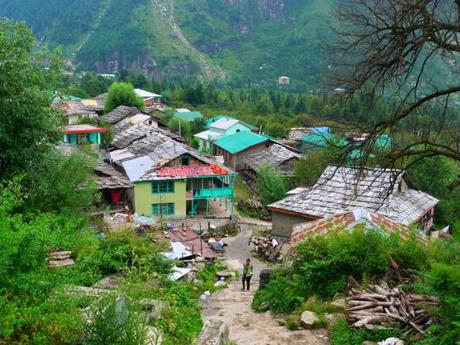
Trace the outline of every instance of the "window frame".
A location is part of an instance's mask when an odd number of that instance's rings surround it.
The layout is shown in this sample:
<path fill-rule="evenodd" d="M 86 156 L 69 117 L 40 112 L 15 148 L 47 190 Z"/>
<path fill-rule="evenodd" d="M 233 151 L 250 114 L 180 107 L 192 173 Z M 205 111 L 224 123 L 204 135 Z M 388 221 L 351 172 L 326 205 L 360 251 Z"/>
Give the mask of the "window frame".
<path fill-rule="evenodd" d="M 162 180 L 158 181 L 152 181 L 151 186 L 151 193 L 154 194 L 163 194 L 174 193 L 175 191 L 175 184 L 173 180 Z"/>
<path fill-rule="evenodd" d="M 152 203 L 151 206 L 151 215 L 158 216 L 170 216 L 175 215 L 175 203 Z"/>

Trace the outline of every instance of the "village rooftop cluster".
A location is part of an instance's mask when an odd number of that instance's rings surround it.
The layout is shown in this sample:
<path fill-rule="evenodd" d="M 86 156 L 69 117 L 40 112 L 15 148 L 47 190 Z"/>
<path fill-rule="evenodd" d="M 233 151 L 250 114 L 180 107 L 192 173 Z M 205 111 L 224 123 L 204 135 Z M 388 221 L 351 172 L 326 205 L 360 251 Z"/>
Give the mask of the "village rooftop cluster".
<path fill-rule="evenodd" d="M 305 155 L 332 142 L 338 145 L 351 145 L 364 141 L 367 134 L 356 134 L 347 138 L 334 135 L 329 127 L 292 128 L 287 139 L 277 140 L 262 133 L 258 127 L 230 116 L 216 115 L 206 120 L 206 130 L 194 134 L 200 145 L 195 149 L 188 145 L 183 138 L 169 129 L 159 115 L 168 108 L 162 101 L 161 95 L 135 88 L 136 94 L 143 99 L 146 107 L 144 113 L 134 107 L 120 106 L 108 114 L 102 114 L 107 93 L 93 99 L 55 98 L 53 106 L 65 111 L 67 122 L 60 149 L 68 153 L 80 145 L 91 145 L 99 154 L 99 161 L 95 169 L 99 190 L 102 194 L 104 207 L 109 207 L 112 212 L 130 213 L 137 217 L 144 217 L 155 223 L 171 219 L 178 220 L 196 216 L 213 217 L 230 217 L 235 211 L 235 180 L 239 174 L 250 184 L 256 182 L 258 169 L 265 164 L 275 166 L 284 176 L 293 176 L 295 163 Z M 358 148 L 350 150 L 349 159 L 350 165 L 342 167 L 329 166 L 313 187 L 297 188 L 289 192 L 287 197 L 268 206 L 272 219 L 272 235 L 294 243 L 311 235 L 324 233 L 332 226 L 350 228 L 358 224 L 380 228 L 386 232 L 400 231 L 406 235 L 415 230 L 419 238 L 425 241 L 433 223 L 434 210 L 438 200 L 424 192 L 413 188 L 404 171 L 375 168 L 360 168 L 352 165 L 353 159 L 361 157 L 363 153 Z M 111 125 L 114 139 L 103 144 L 103 138 L 108 129 L 88 124 L 78 124 L 84 118 L 102 121 Z M 184 121 L 191 122 L 204 116 L 199 112 L 181 108 L 174 110 L 174 116 Z M 378 148 L 385 149 L 392 145 L 392 138 L 382 134 L 376 141 Z"/>

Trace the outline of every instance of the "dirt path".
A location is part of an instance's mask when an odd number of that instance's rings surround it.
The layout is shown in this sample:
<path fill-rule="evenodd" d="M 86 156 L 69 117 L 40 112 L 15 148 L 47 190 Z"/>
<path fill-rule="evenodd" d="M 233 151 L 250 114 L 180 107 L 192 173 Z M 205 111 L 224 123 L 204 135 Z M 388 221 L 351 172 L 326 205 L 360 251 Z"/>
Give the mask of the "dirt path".
<path fill-rule="evenodd" d="M 286 327 L 280 326 L 277 319 L 273 317 L 271 313 L 254 313 L 251 308 L 251 304 L 253 296 L 258 287 L 258 276 L 260 272 L 267 265 L 252 257 L 255 274 L 252 283 L 251 291 L 241 291 L 241 281 L 232 282 L 229 287 L 214 294 L 202 308 L 203 320 L 217 319 L 226 322 L 230 330 L 229 339 L 237 345 L 283 345 L 287 344 L 296 345 L 328 345 L 326 330 L 313 330 L 289 331 Z M 227 240 L 228 246 L 226 250 L 226 262 L 231 268 L 241 270 L 244 260 L 250 256 L 248 241 L 251 234 L 250 226 L 242 226 L 242 232 L 237 236 Z"/>

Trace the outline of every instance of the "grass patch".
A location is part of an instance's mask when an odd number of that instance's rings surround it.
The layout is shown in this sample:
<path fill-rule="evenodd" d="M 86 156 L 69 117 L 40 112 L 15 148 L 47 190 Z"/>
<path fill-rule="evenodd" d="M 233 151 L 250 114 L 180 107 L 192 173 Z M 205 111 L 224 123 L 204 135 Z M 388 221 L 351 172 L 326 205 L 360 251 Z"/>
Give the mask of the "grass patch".
<path fill-rule="evenodd" d="M 321 301 L 314 298 L 309 298 L 306 302 L 302 303 L 302 305 L 292 312 L 286 319 L 286 324 L 287 328 L 291 330 L 295 330 L 301 328 L 300 320 L 301 316 L 304 311 L 309 311 L 314 312 L 317 316 L 319 320 L 313 326 L 314 329 L 322 328 L 327 326 L 327 319 L 325 315 L 327 313 L 331 314 L 336 313 L 341 311 L 340 309 L 332 306 L 327 302 Z"/>
<path fill-rule="evenodd" d="M 253 198 L 253 194 L 249 187 L 241 176 L 237 176 L 235 182 L 235 188 L 236 202 L 249 200 Z"/>
<path fill-rule="evenodd" d="M 213 286 L 217 280 L 217 272 L 221 271 L 226 270 L 226 266 L 220 262 L 216 262 L 211 264 L 207 264 L 204 268 L 197 273 L 196 279 L 202 281 L 203 285 L 199 286 L 200 293 L 205 291 L 214 292 L 223 288 L 225 288 L 224 286 L 218 287 Z M 227 285 L 230 279 L 226 279 Z"/>
<path fill-rule="evenodd" d="M 390 337 L 397 337 L 401 339 L 403 332 L 399 329 L 395 328 L 384 330 L 368 331 L 368 330 L 352 328 L 345 320 L 340 320 L 332 326 L 330 333 L 330 337 L 331 345 L 361 345 L 363 341 L 381 341 L 382 339 L 386 339 Z"/>

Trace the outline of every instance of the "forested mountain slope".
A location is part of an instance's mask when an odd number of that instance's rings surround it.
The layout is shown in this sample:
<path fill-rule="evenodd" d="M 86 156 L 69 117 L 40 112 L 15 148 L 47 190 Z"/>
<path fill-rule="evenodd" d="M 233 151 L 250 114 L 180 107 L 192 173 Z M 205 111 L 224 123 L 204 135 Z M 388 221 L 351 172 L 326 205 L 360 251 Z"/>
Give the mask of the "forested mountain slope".
<path fill-rule="evenodd" d="M 63 45 L 66 58 L 85 69 L 107 72 L 119 71 L 124 68 L 143 71 L 152 76 L 180 75 L 185 76 L 199 76 L 205 79 L 229 80 L 262 84 L 274 84 L 277 77 L 284 75 L 290 76 L 293 82 L 313 88 L 318 86 L 319 76 L 327 66 L 324 52 L 320 49 L 318 33 L 325 33 L 330 10 L 335 0 L 114 0 L 0 0 L 0 15 L 27 22 L 42 42 L 52 47 Z"/>

